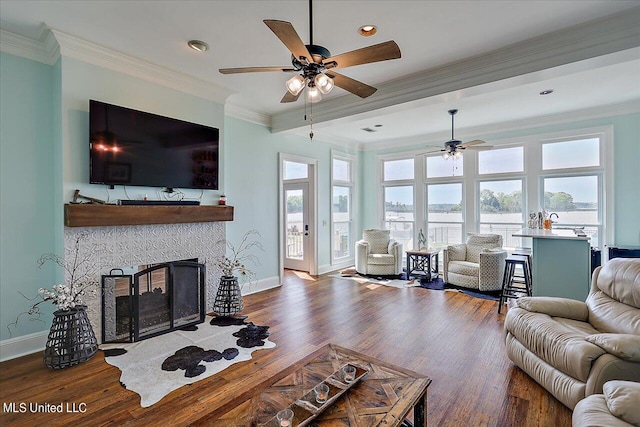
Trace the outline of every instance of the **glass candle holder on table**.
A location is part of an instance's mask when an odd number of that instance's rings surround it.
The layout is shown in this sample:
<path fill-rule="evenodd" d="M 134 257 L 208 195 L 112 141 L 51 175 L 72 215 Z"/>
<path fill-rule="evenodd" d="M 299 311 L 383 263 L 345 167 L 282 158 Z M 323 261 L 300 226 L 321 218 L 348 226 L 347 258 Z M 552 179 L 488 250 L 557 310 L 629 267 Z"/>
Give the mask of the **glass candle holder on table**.
<path fill-rule="evenodd" d="M 326 402 L 328 398 L 329 391 L 329 387 L 326 383 L 322 383 L 315 386 L 314 389 L 316 402 L 322 404 Z"/>
<path fill-rule="evenodd" d="M 356 374 L 356 370 L 355 366 L 349 365 L 347 365 L 343 367 L 343 377 L 345 382 L 347 383 L 351 383 L 355 380 Z"/>
<path fill-rule="evenodd" d="M 290 409 L 287 408 L 278 412 L 276 415 L 276 418 L 280 427 L 292 427 L 293 422 L 294 412 Z"/>

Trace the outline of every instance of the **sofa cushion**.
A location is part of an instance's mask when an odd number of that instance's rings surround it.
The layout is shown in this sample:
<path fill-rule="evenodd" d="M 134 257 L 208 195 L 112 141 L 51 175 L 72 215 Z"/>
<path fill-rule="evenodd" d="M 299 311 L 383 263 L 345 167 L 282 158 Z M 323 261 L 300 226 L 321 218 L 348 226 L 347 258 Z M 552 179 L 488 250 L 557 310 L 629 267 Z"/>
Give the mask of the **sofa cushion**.
<path fill-rule="evenodd" d="M 480 262 L 479 257 L 480 252 L 484 249 L 493 248 L 498 248 L 502 246 L 502 239 L 500 235 L 492 234 L 479 234 L 469 233 L 466 245 L 466 260 L 471 262 L 478 263 Z"/>
<path fill-rule="evenodd" d="M 597 282 L 597 286 L 600 290 L 613 299 L 629 306 L 640 309 L 640 259 L 632 259 L 614 258 L 606 263 L 602 268 L 598 276 Z"/>
<path fill-rule="evenodd" d="M 640 336 L 628 334 L 597 334 L 587 336 L 586 340 L 601 347 L 608 353 L 612 354 L 621 359 L 633 362 L 640 363 Z"/>
<path fill-rule="evenodd" d="M 505 320 L 505 328 L 523 345 L 538 357 L 566 374 L 583 382 L 587 381 L 593 361 L 606 352 L 602 348 L 585 340 L 585 337 L 596 332 L 588 323 L 567 319 L 557 319 L 541 313 L 529 312 L 519 307 L 515 307 L 510 309 Z"/>
<path fill-rule="evenodd" d="M 612 415 L 607 405 L 605 398 L 602 394 L 595 394 L 586 397 L 576 404 L 572 417 L 572 426 L 577 427 L 593 427 L 597 426 L 618 427 L 630 427 L 630 424 Z"/>
<path fill-rule="evenodd" d="M 393 255 L 387 254 L 370 254 L 367 258 L 367 263 L 370 265 L 391 265 L 395 264 L 395 258 Z"/>
<path fill-rule="evenodd" d="M 479 274 L 479 264 L 471 262 L 465 261 L 450 261 L 448 265 L 448 272 L 468 276 L 473 276 L 477 278 Z"/>
<path fill-rule="evenodd" d="M 604 384 L 603 391 L 607 406 L 611 413 L 624 421 L 636 426 L 640 426 L 640 383 L 628 381 L 623 381 L 613 380 Z"/>
<path fill-rule="evenodd" d="M 584 302 L 565 298 L 555 297 L 535 296 L 537 297 L 525 297 L 515 300 L 518 306 L 530 312 L 537 312 L 547 314 L 552 317 L 557 317 L 561 316 L 566 318 L 578 320 L 586 322 L 588 319 L 588 307 Z"/>
<path fill-rule="evenodd" d="M 388 253 L 388 246 L 390 238 L 390 230 L 384 230 L 368 229 L 363 231 L 363 240 L 369 243 L 370 247 L 370 253 L 379 254 L 384 254 Z"/>

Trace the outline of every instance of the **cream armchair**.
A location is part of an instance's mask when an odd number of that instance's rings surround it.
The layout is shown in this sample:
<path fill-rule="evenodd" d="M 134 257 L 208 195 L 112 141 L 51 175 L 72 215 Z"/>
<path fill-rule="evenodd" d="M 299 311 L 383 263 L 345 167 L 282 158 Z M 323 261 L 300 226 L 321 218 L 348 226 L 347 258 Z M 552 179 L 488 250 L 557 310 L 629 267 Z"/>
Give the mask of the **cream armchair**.
<path fill-rule="evenodd" d="M 484 234 L 468 233 L 467 243 L 449 246 L 443 250 L 443 277 L 445 282 L 458 286 L 475 289 L 482 291 L 494 291 L 501 290 L 507 252 L 502 249 L 502 236 L 495 234 Z"/>
<path fill-rule="evenodd" d="M 593 271 L 590 292 L 585 302 L 555 297 L 524 297 L 516 301 L 517 306 L 510 308 L 504 323 L 507 355 L 513 362 L 561 402 L 571 409 L 583 398 L 603 391 L 603 384 L 610 380 L 624 380 L 640 382 L 640 259 L 615 258 Z"/>
<path fill-rule="evenodd" d="M 383 230 L 368 229 L 363 231 L 363 239 L 356 242 L 355 263 L 357 272 L 364 275 L 400 275 L 402 272 L 402 244 L 390 238 L 390 230 Z"/>

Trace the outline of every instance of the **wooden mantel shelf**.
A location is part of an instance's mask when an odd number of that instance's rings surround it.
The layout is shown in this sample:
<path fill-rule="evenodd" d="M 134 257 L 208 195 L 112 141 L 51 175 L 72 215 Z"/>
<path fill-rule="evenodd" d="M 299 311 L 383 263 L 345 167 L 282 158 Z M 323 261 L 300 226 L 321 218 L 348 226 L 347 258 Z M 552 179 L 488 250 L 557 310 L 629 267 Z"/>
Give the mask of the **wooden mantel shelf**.
<path fill-rule="evenodd" d="M 132 206 L 90 204 L 65 204 L 64 209 L 65 225 L 69 227 L 96 226 L 111 226 L 185 223 L 204 222 L 233 221 L 234 211 L 233 206 L 204 205 L 196 206 L 172 205 Z"/>

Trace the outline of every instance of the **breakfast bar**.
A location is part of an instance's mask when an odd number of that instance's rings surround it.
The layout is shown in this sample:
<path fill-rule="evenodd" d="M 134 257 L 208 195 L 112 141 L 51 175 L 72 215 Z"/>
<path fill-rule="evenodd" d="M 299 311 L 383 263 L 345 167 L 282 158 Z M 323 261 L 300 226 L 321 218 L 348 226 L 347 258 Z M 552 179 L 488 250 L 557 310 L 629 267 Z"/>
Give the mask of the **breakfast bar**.
<path fill-rule="evenodd" d="M 588 295 L 591 275 L 590 261 L 590 244 L 588 236 L 578 229 L 539 229 L 525 228 L 512 235 L 516 237 L 527 237 L 533 239 L 533 258 L 532 262 L 533 284 L 533 296 L 545 296 L 562 297 L 584 301 Z"/>

